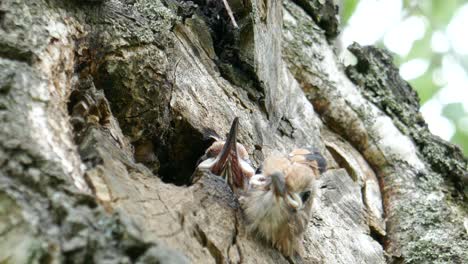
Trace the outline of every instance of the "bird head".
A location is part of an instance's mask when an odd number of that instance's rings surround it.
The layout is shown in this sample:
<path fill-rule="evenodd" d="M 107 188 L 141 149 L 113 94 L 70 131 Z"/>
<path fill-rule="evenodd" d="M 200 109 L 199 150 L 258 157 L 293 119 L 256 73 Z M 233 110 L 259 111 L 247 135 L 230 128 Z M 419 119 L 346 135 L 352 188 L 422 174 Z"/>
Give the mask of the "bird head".
<path fill-rule="evenodd" d="M 251 178 L 248 194 L 240 200 L 247 223 L 247 230 L 255 233 L 271 243 L 286 256 L 290 256 L 296 252 L 300 251 L 302 240 L 302 234 L 306 230 L 310 217 L 314 194 L 314 184 L 315 178 L 314 171 L 306 165 L 293 162 L 287 157 L 281 156 L 270 156 L 264 160 L 262 171 Z"/>
<path fill-rule="evenodd" d="M 292 213 L 311 208 L 313 190 L 315 178 L 315 172 L 309 167 L 303 164 L 292 162 L 289 159 L 280 157 L 272 157 L 264 161 L 264 171 L 263 175 L 267 178 L 266 183 L 267 189 L 272 192 L 279 203 L 287 207 L 288 211 Z"/>
<path fill-rule="evenodd" d="M 208 170 L 217 175 L 223 177 L 227 182 L 233 191 L 237 193 L 239 189 L 246 190 L 248 185 L 249 178 L 254 174 L 254 170 L 250 163 L 248 152 L 242 144 L 237 143 L 238 125 L 239 122 L 236 116 L 231 126 L 229 134 L 227 136 L 226 140 L 217 139 L 206 151 L 202 161 L 199 163 L 198 168 Z"/>
<path fill-rule="evenodd" d="M 309 223 L 315 191 L 315 180 L 326 167 L 326 162 L 320 153 L 305 149 L 297 149 L 287 156 L 276 154 L 271 155 L 265 159 L 257 174 L 252 177 L 250 181 L 248 194 L 240 200 L 247 222 L 247 228 L 249 232 L 253 232 L 269 241 L 286 256 L 292 256 L 293 252 L 301 253 L 302 235 L 305 231 Z"/>

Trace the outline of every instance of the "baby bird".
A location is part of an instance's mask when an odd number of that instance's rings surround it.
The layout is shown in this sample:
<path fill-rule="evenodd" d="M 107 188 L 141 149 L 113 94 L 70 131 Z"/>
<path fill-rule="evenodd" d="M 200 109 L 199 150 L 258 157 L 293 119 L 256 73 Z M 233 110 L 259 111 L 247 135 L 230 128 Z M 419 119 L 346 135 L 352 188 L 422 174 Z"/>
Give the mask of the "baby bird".
<path fill-rule="evenodd" d="M 200 159 L 196 170 L 207 170 L 214 174 L 222 177 L 228 184 L 233 192 L 238 195 L 248 189 L 249 179 L 254 175 L 255 171 L 250 164 L 249 156 L 245 147 L 241 144 L 237 142 L 238 125 L 239 121 L 237 117 L 233 121 L 230 131 L 225 141 L 215 136 L 211 136 L 216 140 L 206 151 L 204 155 Z M 194 173 L 192 183 L 194 183 L 200 179 L 201 174 L 197 173 Z"/>
<path fill-rule="evenodd" d="M 269 242 L 286 257 L 291 257 L 295 254 L 302 255 L 303 251 L 302 239 L 310 218 L 315 190 L 315 180 L 319 173 L 326 168 L 326 160 L 317 152 L 305 149 L 293 150 L 288 157 L 273 155 L 264 160 L 262 172 L 253 176 L 250 181 L 250 187 L 247 193 L 239 199 L 247 222 L 247 230 Z"/>

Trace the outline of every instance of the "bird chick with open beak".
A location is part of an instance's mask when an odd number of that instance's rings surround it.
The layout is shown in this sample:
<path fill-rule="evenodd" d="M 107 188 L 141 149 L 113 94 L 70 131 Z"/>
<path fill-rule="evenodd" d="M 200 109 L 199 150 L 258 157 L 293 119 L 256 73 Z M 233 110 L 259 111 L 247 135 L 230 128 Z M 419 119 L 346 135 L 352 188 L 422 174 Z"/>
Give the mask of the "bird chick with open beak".
<path fill-rule="evenodd" d="M 268 157 L 263 164 L 262 172 L 253 176 L 250 182 L 250 188 L 246 195 L 240 198 L 241 205 L 247 222 L 247 230 L 252 233 L 271 243 L 276 248 L 286 257 L 291 257 L 295 254 L 302 255 L 303 251 L 302 239 L 310 218 L 314 195 L 315 195 L 315 180 L 326 165 L 325 159 L 319 154 L 315 157 L 310 156 L 304 157 L 304 152 L 293 152 L 287 157 L 276 155 Z M 314 170 L 312 165 L 316 166 L 317 170 Z M 315 161 L 311 161 L 312 157 Z"/>
<path fill-rule="evenodd" d="M 239 121 L 237 117 L 233 121 L 228 135 L 225 141 L 217 137 L 214 137 L 216 141 L 207 149 L 205 153 L 200 159 L 197 169 L 202 170 L 207 170 L 214 174 L 222 177 L 228 184 L 233 192 L 237 194 L 247 190 L 249 179 L 254 175 L 255 171 L 250 164 L 249 156 L 245 147 L 241 144 L 237 142 L 238 125 Z M 194 174 L 193 183 L 199 180 L 201 174 Z"/>

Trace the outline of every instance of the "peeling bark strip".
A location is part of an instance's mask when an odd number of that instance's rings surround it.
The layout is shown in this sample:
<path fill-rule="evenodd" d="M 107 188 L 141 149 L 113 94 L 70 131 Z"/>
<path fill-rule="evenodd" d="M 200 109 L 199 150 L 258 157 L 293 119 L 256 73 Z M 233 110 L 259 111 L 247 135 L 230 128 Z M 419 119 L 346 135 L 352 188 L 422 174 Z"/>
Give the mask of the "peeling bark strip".
<path fill-rule="evenodd" d="M 272 151 L 287 153 L 295 147 L 312 145 L 326 155 L 330 169 L 320 178 L 313 215 L 304 240 L 305 250 L 303 263 L 467 263 L 467 209 L 458 190 L 466 172 L 466 162 L 449 144 L 437 141 L 426 131 L 420 134 L 417 129 L 424 126 L 417 115 L 417 104 L 408 86 L 399 79 L 385 54 L 371 48 L 352 47 L 360 63 L 344 71 L 327 41 L 337 33 L 336 8 L 332 1 L 227 1 L 236 17 L 239 28 L 234 28 L 222 1 L 134 0 L 45 1 L 4 0 L 0 4 L 0 204 L 0 263 L 61 262 L 65 263 L 102 262 L 153 263 L 275 263 L 301 262 L 297 259 L 286 259 L 269 245 L 248 234 L 238 203 L 225 183 L 216 176 L 204 175 L 195 185 L 187 186 L 196 162 L 209 143 L 203 139 L 203 130 L 227 131 L 235 115 L 240 118 L 239 140 L 257 165 Z"/>

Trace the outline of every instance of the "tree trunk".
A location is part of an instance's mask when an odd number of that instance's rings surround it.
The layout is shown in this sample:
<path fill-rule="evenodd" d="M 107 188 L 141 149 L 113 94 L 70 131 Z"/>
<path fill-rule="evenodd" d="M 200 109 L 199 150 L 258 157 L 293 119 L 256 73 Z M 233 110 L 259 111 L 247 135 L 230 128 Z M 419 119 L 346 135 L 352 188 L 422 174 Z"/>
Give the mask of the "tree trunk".
<path fill-rule="evenodd" d="M 349 48 L 356 58 L 356 64 L 344 67 L 335 54 L 333 43 L 338 31 L 337 8 L 332 1 L 228 0 L 238 27 L 234 26 L 221 0 L 96 0 L 92 1 L 22 0 L 0 1 L 0 243 L 0 263 L 35 263 L 40 262 L 91 263 L 289 263 L 468 263 L 467 172 L 466 161 L 458 148 L 430 134 L 420 114 L 417 96 L 410 86 L 400 78 L 390 56 L 380 49 L 355 45 Z M 303 258 L 287 259 L 274 249 L 246 232 L 242 213 L 236 199 L 224 182 L 215 176 L 206 174 L 193 186 L 190 181 L 196 162 L 210 143 L 204 137 L 207 128 L 224 135 L 235 116 L 240 118 L 239 141 L 245 145 L 255 165 L 259 165 L 265 156 L 274 151 L 286 153 L 294 147 L 313 146 L 323 152 L 329 163 L 328 171 L 320 177 L 312 217 L 304 239 L 305 251 Z"/>

